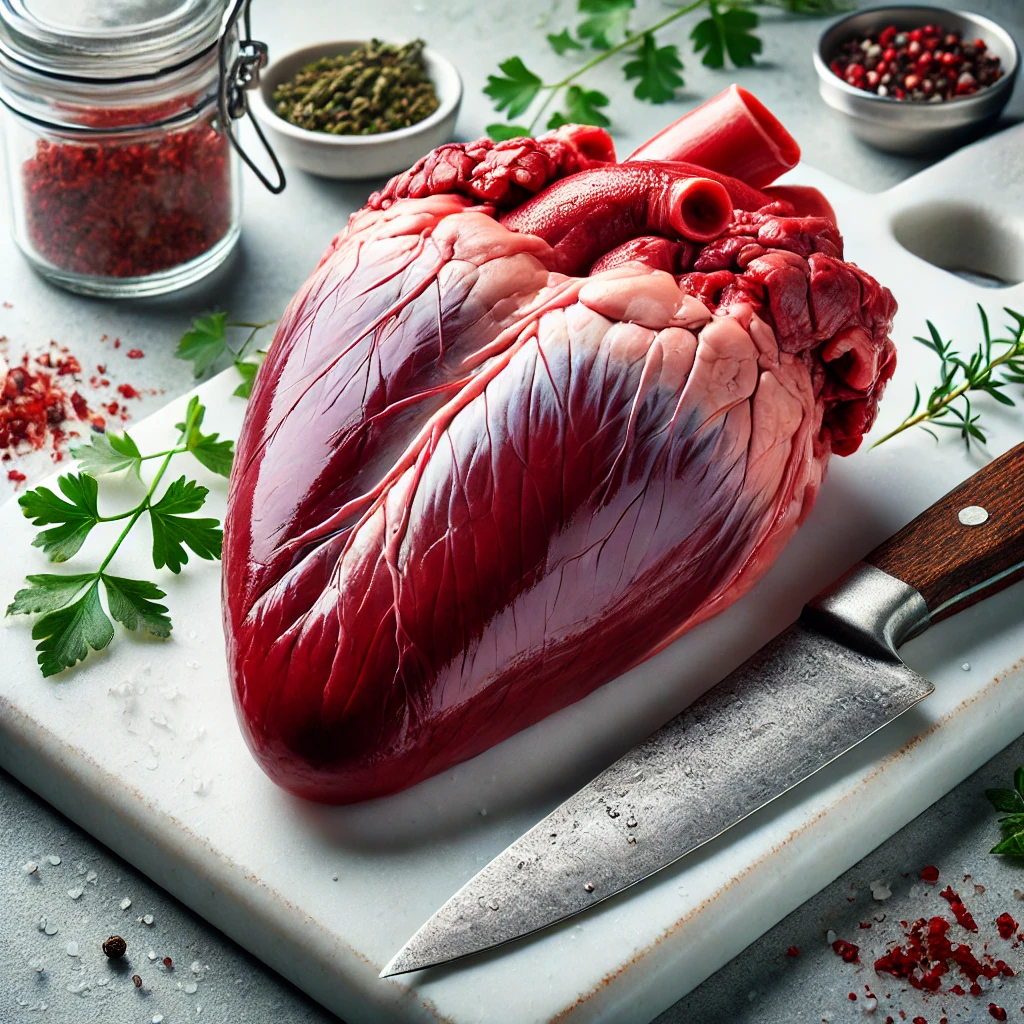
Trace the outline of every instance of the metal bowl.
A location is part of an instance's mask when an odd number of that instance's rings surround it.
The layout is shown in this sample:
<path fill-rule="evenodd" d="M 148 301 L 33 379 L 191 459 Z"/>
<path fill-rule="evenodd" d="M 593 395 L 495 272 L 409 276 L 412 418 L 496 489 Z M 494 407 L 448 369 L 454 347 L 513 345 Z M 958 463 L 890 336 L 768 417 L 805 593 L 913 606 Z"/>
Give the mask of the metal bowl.
<path fill-rule="evenodd" d="M 997 118 L 1010 98 L 1021 60 L 1014 39 L 997 23 L 976 14 L 929 6 L 896 5 L 860 11 L 838 21 L 823 32 L 814 54 L 814 64 L 819 77 L 819 94 L 828 105 L 846 117 L 856 136 L 877 147 L 892 152 L 917 155 L 951 149 L 980 135 Z M 972 95 L 935 103 L 908 102 L 879 96 L 851 86 L 828 67 L 845 40 L 871 34 L 890 24 L 903 31 L 936 23 L 969 39 L 983 38 L 991 51 L 999 56 L 1005 74 L 996 83 Z"/>

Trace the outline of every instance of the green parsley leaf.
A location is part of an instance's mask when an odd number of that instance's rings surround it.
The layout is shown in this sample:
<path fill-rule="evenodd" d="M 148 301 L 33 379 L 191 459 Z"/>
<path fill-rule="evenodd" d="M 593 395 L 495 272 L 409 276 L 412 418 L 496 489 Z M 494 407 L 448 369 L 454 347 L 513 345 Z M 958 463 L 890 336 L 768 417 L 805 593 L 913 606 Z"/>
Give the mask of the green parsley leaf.
<path fill-rule="evenodd" d="M 1024 813 L 1010 815 L 1000 820 L 1000 825 L 1003 838 L 989 853 L 1000 855 L 1024 856 Z"/>
<path fill-rule="evenodd" d="M 531 137 L 532 134 L 529 128 L 521 125 L 509 125 L 501 123 L 493 123 L 486 126 L 487 135 L 493 140 L 499 142 L 522 137 Z"/>
<path fill-rule="evenodd" d="M 171 484 L 161 499 L 149 508 L 153 539 L 153 560 L 156 568 L 167 567 L 176 574 L 189 559 L 182 545 L 186 545 L 199 557 L 213 560 L 221 557 L 223 534 L 216 519 L 187 517 L 179 514 L 198 511 L 206 500 L 208 489 L 182 476 Z"/>
<path fill-rule="evenodd" d="M 124 469 L 131 469 L 140 477 L 142 459 L 141 454 L 135 442 L 126 432 L 121 436 L 108 432 L 93 431 L 90 442 L 70 447 L 71 454 L 78 460 L 81 470 L 93 476 L 97 476 L 117 472 Z"/>
<path fill-rule="evenodd" d="M 675 44 L 658 47 L 653 33 L 647 32 L 634 52 L 634 59 L 624 64 L 623 69 L 627 80 L 638 79 L 633 93 L 637 98 L 656 104 L 668 102 L 674 98 L 675 90 L 684 85 L 684 80 L 679 73 L 684 68 Z"/>
<path fill-rule="evenodd" d="M 710 16 L 697 24 L 691 33 L 695 52 L 706 51 L 702 60 L 703 65 L 714 68 L 724 68 L 726 53 L 736 67 L 747 66 L 754 64 L 754 55 L 762 51 L 762 41 L 751 32 L 759 25 L 759 17 L 753 11 L 735 8 L 722 9 L 716 0 L 710 0 L 709 5 Z"/>
<path fill-rule="evenodd" d="M 577 34 L 580 39 L 590 39 L 592 47 L 596 49 L 608 49 L 622 41 L 626 34 L 631 14 L 635 6 L 634 0 L 578 0 L 578 9 L 580 13 L 591 15 L 578 25 Z"/>
<path fill-rule="evenodd" d="M 226 319 L 227 314 L 223 312 L 217 312 L 193 319 L 191 330 L 185 333 L 179 342 L 175 352 L 177 358 L 192 361 L 195 378 L 199 378 L 228 350 L 225 338 Z"/>
<path fill-rule="evenodd" d="M 18 591 L 6 611 L 6 615 L 21 614 L 37 614 L 50 612 L 65 606 L 79 594 L 85 586 L 95 580 L 96 574 L 90 573 L 73 575 L 39 574 L 26 577 L 31 586 Z"/>
<path fill-rule="evenodd" d="M 488 75 L 488 84 L 483 90 L 485 94 L 491 97 L 496 110 L 500 111 L 504 110 L 509 121 L 513 120 L 527 109 L 539 93 L 543 83 L 539 77 L 527 69 L 519 57 L 513 57 L 498 65 L 506 77 Z"/>
<path fill-rule="evenodd" d="M 996 810 L 1003 813 L 1024 813 L 1024 799 L 1017 790 L 1007 789 L 986 789 L 985 795 Z"/>
<path fill-rule="evenodd" d="M 603 127 L 610 127 L 611 121 L 597 108 L 608 106 L 609 100 L 607 96 L 597 90 L 587 90 L 575 85 L 570 85 L 566 91 L 565 97 L 566 113 L 569 121 L 581 124 L 588 124 Z"/>
<path fill-rule="evenodd" d="M 213 472 L 225 477 L 229 476 L 234 455 L 234 442 L 229 440 L 218 441 L 219 433 L 203 434 L 201 428 L 206 412 L 205 406 L 201 405 L 197 396 L 193 396 L 187 408 L 185 420 L 175 425 L 177 429 L 183 433 L 188 429 L 188 433 L 184 440 L 187 448 L 197 459 L 200 463 Z"/>
<path fill-rule="evenodd" d="M 170 636 L 172 625 L 170 618 L 166 615 L 167 607 L 156 603 L 156 599 L 164 598 L 166 594 L 154 584 L 148 581 L 130 579 L 103 574 L 102 578 L 106 592 L 107 602 L 111 616 L 128 629 L 134 631 L 140 630 L 155 637 L 165 638 Z"/>
<path fill-rule="evenodd" d="M 255 378 L 260 364 L 253 362 L 241 360 L 235 360 L 235 367 L 243 379 L 233 392 L 234 396 L 246 399 L 250 397 Z"/>
<path fill-rule="evenodd" d="M 18 500 L 24 514 L 34 525 L 59 524 L 51 529 L 40 532 L 33 540 L 33 546 L 41 547 L 53 562 L 64 562 L 73 556 L 81 547 L 92 528 L 100 521 L 97 504 L 98 487 L 95 479 L 87 474 L 60 476 L 57 484 L 69 501 L 63 501 L 48 488 L 40 487 L 25 494 Z"/>
<path fill-rule="evenodd" d="M 44 677 L 49 677 L 83 660 L 88 655 L 88 649 L 99 650 L 107 646 L 114 637 L 113 626 L 102 607 L 99 595 L 99 579 L 94 579 L 93 583 L 82 596 L 70 604 L 45 614 L 34 623 L 31 634 L 33 639 L 37 641 L 38 661 Z"/>
<path fill-rule="evenodd" d="M 560 34 L 547 34 L 547 40 L 551 46 L 559 55 L 563 55 L 570 50 L 582 50 L 584 47 L 570 35 L 569 31 L 566 27 Z"/>

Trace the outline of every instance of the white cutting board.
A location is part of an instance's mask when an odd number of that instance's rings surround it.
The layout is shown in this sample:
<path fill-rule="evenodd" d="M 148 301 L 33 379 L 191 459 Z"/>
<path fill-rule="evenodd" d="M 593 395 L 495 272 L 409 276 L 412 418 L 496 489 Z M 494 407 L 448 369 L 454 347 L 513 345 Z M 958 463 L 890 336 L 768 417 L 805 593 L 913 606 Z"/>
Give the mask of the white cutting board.
<path fill-rule="evenodd" d="M 0 764 L 203 916 L 348 1021 L 437 1021 L 524 1024 L 548 1020 L 647 1022 L 1024 731 L 1024 588 L 1021 584 L 939 626 L 904 649 L 907 662 L 937 682 L 936 695 L 785 798 L 661 875 L 555 930 L 454 968 L 380 981 L 377 973 L 418 926 L 489 859 L 568 794 L 737 664 L 796 616 L 804 600 L 981 464 L 950 437 L 938 448 L 925 434 L 913 434 L 847 460 L 835 459 L 812 517 L 761 585 L 741 602 L 628 675 L 455 770 L 387 800 L 342 809 L 303 803 L 274 788 L 250 759 L 236 727 L 224 665 L 219 608 L 219 567 L 193 559 L 179 580 L 162 573 L 176 627 L 172 642 L 143 642 L 120 636 L 110 650 L 57 680 L 39 676 L 27 622 L 7 620 L 0 636 Z M 936 377 L 936 361 L 912 340 L 929 317 L 967 344 L 978 337 L 975 302 L 984 302 L 998 325 L 1003 304 L 1024 310 L 1024 284 L 998 290 L 976 286 L 921 261 L 895 242 L 889 229 L 895 214 L 930 202 L 940 223 L 955 202 L 1003 229 L 986 250 L 1024 266 L 1024 126 L 966 150 L 885 194 L 868 196 L 804 167 L 790 177 L 821 187 L 835 205 L 851 257 L 893 289 L 901 305 L 896 327 L 900 364 L 885 400 L 877 434 L 901 421 L 911 404 L 915 379 L 927 387 Z M 0 603 L 5 606 L 27 572 L 53 571 L 29 545 L 34 532 L 12 501 L 0 509 Z M 245 405 L 229 395 L 236 382 L 231 371 L 198 389 L 209 410 L 206 426 L 236 437 Z M 145 451 L 166 446 L 187 399 L 182 397 L 132 431 Z M 985 417 L 994 428 L 991 452 L 996 455 L 1024 437 L 1024 412 L 985 404 Z M 122 575 L 151 574 L 144 529 L 114 565 Z M 223 511 L 225 483 L 210 477 L 214 512 Z M 968 245 L 970 233 L 959 215 L 949 245 Z"/>

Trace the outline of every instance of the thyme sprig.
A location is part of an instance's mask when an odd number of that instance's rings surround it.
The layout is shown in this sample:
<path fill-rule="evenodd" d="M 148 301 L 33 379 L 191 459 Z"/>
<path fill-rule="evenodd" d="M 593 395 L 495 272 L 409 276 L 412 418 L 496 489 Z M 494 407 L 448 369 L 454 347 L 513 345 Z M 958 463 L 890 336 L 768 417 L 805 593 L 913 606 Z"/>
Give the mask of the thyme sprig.
<path fill-rule="evenodd" d="M 618 54 L 627 57 L 621 68 L 626 81 L 635 82 L 634 97 L 656 105 L 673 100 L 676 90 L 684 85 L 682 60 L 676 43 L 660 45 L 656 34 L 682 18 L 704 8 L 708 16 L 695 24 L 690 34 L 694 55 L 702 54 L 702 64 L 712 68 L 723 68 L 727 59 L 736 67 L 752 65 L 763 44 L 754 31 L 761 21 L 754 8 L 774 8 L 805 16 L 823 16 L 850 9 L 849 0 L 693 0 L 643 28 L 632 29 L 630 23 L 636 0 L 577 0 L 578 19 L 574 35 L 569 27 L 547 35 L 548 44 L 560 57 L 592 47 L 600 52 L 559 79 L 548 83 L 528 68 L 518 55 L 499 63 L 500 75 L 490 75 L 483 91 L 510 123 L 529 112 L 528 123 L 490 124 L 487 132 L 495 141 L 533 134 L 558 96 L 565 108 L 551 112 L 545 125 L 550 130 L 570 121 L 607 127 L 612 123 L 604 110 L 610 102 L 605 93 L 577 84 L 580 77 Z"/>
<path fill-rule="evenodd" d="M 972 404 L 971 396 L 986 395 L 1005 406 L 1015 406 L 1015 401 L 1004 391 L 1008 385 L 1024 384 L 1024 314 L 1004 308 L 1011 321 L 1007 326 L 1008 337 L 993 339 L 987 314 L 979 303 L 978 308 L 984 338 L 967 359 L 955 348 L 953 340 L 945 340 L 932 322 L 927 320 L 928 336 L 914 338 L 939 358 L 939 380 L 924 402 L 919 385 L 915 385 L 915 400 L 911 411 L 901 424 L 873 444 L 873 448 L 914 427 L 922 428 L 938 441 L 938 436 L 930 427 L 940 427 L 957 431 L 969 450 L 972 441 L 987 443 L 986 431 L 980 424 L 982 413 Z"/>
<path fill-rule="evenodd" d="M 188 560 L 187 548 L 202 559 L 217 560 L 221 555 L 223 532 L 217 519 L 193 517 L 205 502 L 209 489 L 182 475 L 157 495 L 162 480 L 176 455 L 190 454 L 211 471 L 227 477 L 233 458 L 233 442 L 201 431 L 206 408 L 193 396 L 173 447 L 144 456 L 129 434 L 96 433 L 90 442 L 71 449 L 82 471 L 58 478 L 59 496 L 45 486 L 27 492 L 18 500 L 25 516 L 42 529 L 32 542 L 57 564 L 74 558 L 96 525 L 123 521 L 125 525 L 95 570 L 72 575 L 38 574 L 26 577 L 30 586 L 17 592 L 5 614 L 39 615 L 31 628 L 43 677 L 54 675 L 84 660 L 90 651 L 107 647 L 115 637 L 112 618 L 129 630 L 161 638 L 170 637 L 172 623 L 166 606 L 158 602 L 167 595 L 154 582 L 112 575 L 108 570 L 122 544 L 144 516 L 149 520 L 152 536 L 152 561 L 156 570 L 165 566 L 177 575 Z M 98 476 L 125 470 L 142 482 L 142 463 L 157 459 L 161 460 L 140 501 L 127 511 L 107 516 L 100 512 Z M 101 584 L 106 600 L 105 609 L 100 594 Z"/>

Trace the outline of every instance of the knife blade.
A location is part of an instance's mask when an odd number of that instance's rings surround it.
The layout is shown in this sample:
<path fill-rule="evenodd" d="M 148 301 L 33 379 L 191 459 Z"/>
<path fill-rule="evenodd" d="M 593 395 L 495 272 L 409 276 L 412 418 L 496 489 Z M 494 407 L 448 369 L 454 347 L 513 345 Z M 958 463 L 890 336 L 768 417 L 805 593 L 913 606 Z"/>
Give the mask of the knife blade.
<path fill-rule="evenodd" d="M 685 710 L 591 781 L 495 858 L 430 918 L 381 972 L 382 978 L 449 963 L 531 934 L 584 911 L 670 865 L 760 809 L 898 717 L 934 691 L 933 684 L 903 664 L 896 650 L 909 636 L 1024 577 L 1024 443 L 974 475 L 874 551 L 805 607 L 800 619 Z"/>

